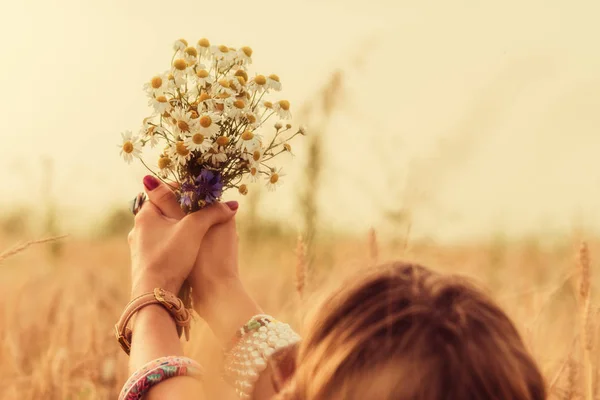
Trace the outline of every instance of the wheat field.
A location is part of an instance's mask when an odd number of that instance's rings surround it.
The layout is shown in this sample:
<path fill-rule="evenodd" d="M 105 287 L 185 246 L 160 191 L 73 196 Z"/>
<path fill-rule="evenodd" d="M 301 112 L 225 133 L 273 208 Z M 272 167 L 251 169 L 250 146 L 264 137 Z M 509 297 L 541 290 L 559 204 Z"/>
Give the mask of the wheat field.
<path fill-rule="evenodd" d="M 400 259 L 418 262 L 443 272 L 465 274 L 479 280 L 505 308 L 517 324 L 547 378 L 550 395 L 553 399 L 600 399 L 599 380 L 600 344 L 598 340 L 598 320 L 600 309 L 594 295 L 594 278 L 598 275 L 594 255 L 600 254 L 600 241 L 588 239 L 585 243 L 579 234 L 550 243 L 534 239 L 512 243 L 501 240 L 449 247 L 429 243 L 379 239 L 373 230 L 361 238 L 321 237 L 314 245 L 308 276 L 298 278 L 298 264 L 307 264 L 307 256 L 293 235 L 267 236 L 257 240 L 241 234 L 241 268 L 244 279 L 250 290 L 267 312 L 289 321 L 301 332 L 303 316 L 317 305 L 329 288 L 358 270 L 383 261 Z M 128 299 L 128 250 L 124 234 L 100 239 L 62 238 L 59 252 L 49 243 L 35 244 L 0 261 L 2 303 L 0 308 L 0 399 L 115 399 L 126 377 L 126 357 L 113 338 L 113 326 Z M 219 379 L 220 353 L 208 328 L 197 318 L 186 351 L 201 361 L 208 370 L 207 383 L 209 398 L 232 399 L 232 393 L 222 386 Z M 3 237 L 0 243 L 9 250 L 15 238 Z M 302 288 L 302 299 L 296 292 Z"/>

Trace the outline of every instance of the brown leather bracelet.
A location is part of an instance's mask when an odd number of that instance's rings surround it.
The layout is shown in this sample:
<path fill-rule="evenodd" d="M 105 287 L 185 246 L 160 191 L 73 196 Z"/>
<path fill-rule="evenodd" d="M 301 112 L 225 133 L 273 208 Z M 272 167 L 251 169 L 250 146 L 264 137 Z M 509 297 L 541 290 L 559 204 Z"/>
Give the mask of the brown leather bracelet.
<path fill-rule="evenodd" d="M 189 333 L 192 316 L 191 309 L 187 309 L 179 298 L 173 294 L 160 288 L 155 288 L 153 292 L 146 293 L 132 300 L 126 307 L 115 327 L 115 335 L 119 343 L 125 352 L 129 355 L 131 347 L 132 330 L 127 327 L 130 320 L 137 311 L 146 306 L 154 304 L 160 304 L 168 311 L 175 321 L 179 338 L 185 331 L 186 340 L 189 340 Z"/>

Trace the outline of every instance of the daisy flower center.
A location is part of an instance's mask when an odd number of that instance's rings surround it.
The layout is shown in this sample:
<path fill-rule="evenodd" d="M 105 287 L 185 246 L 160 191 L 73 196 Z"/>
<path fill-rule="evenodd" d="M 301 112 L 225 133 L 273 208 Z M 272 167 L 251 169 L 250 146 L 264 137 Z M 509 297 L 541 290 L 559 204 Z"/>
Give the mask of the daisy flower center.
<path fill-rule="evenodd" d="M 248 189 L 246 184 L 241 184 L 243 185 L 240 185 L 239 189 L 239 193 L 243 195 L 246 195 L 248 193 Z"/>
<path fill-rule="evenodd" d="M 266 84 L 266 79 L 264 75 L 257 75 L 254 79 L 255 83 L 262 86 Z"/>
<path fill-rule="evenodd" d="M 188 45 L 188 42 L 184 39 L 181 38 L 177 40 L 182 43 L 186 46 Z"/>
<path fill-rule="evenodd" d="M 230 83 L 229 81 L 225 79 L 222 79 L 218 81 L 219 85 L 220 85 L 226 88 L 230 88 Z"/>
<path fill-rule="evenodd" d="M 200 118 L 199 122 L 202 127 L 207 128 L 211 126 L 212 122 L 212 120 L 210 116 L 205 115 Z"/>
<path fill-rule="evenodd" d="M 178 120 L 180 121 L 177 121 L 177 126 L 180 130 L 184 132 L 188 132 L 189 130 L 189 126 L 187 122 L 182 120 Z"/>
<path fill-rule="evenodd" d="M 185 145 L 183 141 L 178 141 L 176 144 L 176 152 L 181 156 L 187 156 L 189 153 L 189 151 Z"/>
<path fill-rule="evenodd" d="M 246 46 L 245 46 L 240 49 L 244 52 L 243 53 L 248 57 L 251 57 L 253 52 L 253 51 L 250 47 Z"/>
<path fill-rule="evenodd" d="M 250 169 L 250 173 L 253 177 L 254 176 L 256 175 L 258 171 L 257 172 L 257 168 L 253 167 Z"/>
<path fill-rule="evenodd" d="M 196 144 L 198 145 L 203 143 L 204 139 L 205 139 L 203 135 L 198 133 L 192 137 L 192 141 Z"/>
<path fill-rule="evenodd" d="M 245 106 L 245 102 L 242 100 L 237 100 L 232 104 L 238 109 L 243 109 Z"/>
<path fill-rule="evenodd" d="M 156 101 L 160 103 L 166 103 L 167 101 L 167 100 L 166 96 L 162 95 L 156 97 Z"/>
<path fill-rule="evenodd" d="M 246 72 L 240 69 L 241 70 L 237 70 L 234 75 L 235 76 L 244 78 L 245 81 L 248 81 L 248 76 Z"/>
<path fill-rule="evenodd" d="M 158 166 L 160 169 L 164 169 L 170 166 L 171 164 L 171 159 L 167 157 L 161 156 L 158 161 Z"/>
<path fill-rule="evenodd" d="M 199 78 L 203 79 L 209 76 L 209 72 L 203 69 L 199 69 L 196 74 Z"/>
<path fill-rule="evenodd" d="M 226 146 L 228 143 L 229 145 L 230 140 L 228 137 L 224 136 L 220 136 L 216 141 L 219 146 Z"/>
<path fill-rule="evenodd" d="M 289 101 L 285 100 L 281 100 L 280 102 L 279 100 L 279 105 L 283 110 L 288 111 L 290 109 L 290 105 Z"/>
<path fill-rule="evenodd" d="M 259 161 L 261 156 L 261 155 L 260 151 L 256 150 L 253 153 L 253 160 L 255 161 Z"/>
<path fill-rule="evenodd" d="M 182 71 L 186 69 L 187 65 L 186 61 L 182 59 L 176 59 L 175 61 L 174 59 L 173 65 L 176 69 Z"/>
<path fill-rule="evenodd" d="M 274 107 L 273 106 L 272 102 L 268 101 L 265 101 L 264 104 L 265 107 L 270 109 L 270 108 Z"/>
<path fill-rule="evenodd" d="M 223 53 L 228 53 L 229 51 L 229 47 L 228 47 L 224 45 L 221 45 L 217 48 L 219 48 L 219 52 L 220 51 Z"/>
<path fill-rule="evenodd" d="M 291 152 L 291 145 L 288 143 L 284 143 L 283 146 L 286 151 Z"/>
<path fill-rule="evenodd" d="M 280 82 L 280 78 L 276 74 L 272 74 L 268 76 L 270 77 L 269 78 L 277 82 Z"/>
<path fill-rule="evenodd" d="M 248 140 L 252 140 L 254 138 L 254 134 L 251 131 L 247 130 L 241 135 L 242 139 L 248 141 Z"/>
<path fill-rule="evenodd" d="M 151 84 L 152 88 L 157 89 L 161 87 L 162 85 L 162 78 L 158 76 L 156 76 L 151 79 Z"/>
<path fill-rule="evenodd" d="M 195 57 L 197 57 L 198 53 L 196 49 L 193 47 L 185 47 L 187 48 L 183 51 L 190 56 Z"/>
<path fill-rule="evenodd" d="M 209 94 L 205 92 L 201 93 L 201 94 L 199 98 L 199 102 L 202 102 L 211 98 Z"/>
<path fill-rule="evenodd" d="M 270 179 L 270 183 L 273 184 L 277 183 L 279 178 L 279 175 L 276 173 L 275 173 L 271 175 Z"/>
<path fill-rule="evenodd" d="M 249 113 L 246 117 L 249 122 L 250 123 L 252 124 L 256 122 L 256 117 L 254 115 L 250 114 Z"/>
<path fill-rule="evenodd" d="M 203 38 L 198 41 L 198 45 L 201 47 L 208 48 L 210 45 L 209 39 Z"/>
<path fill-rule="evenodd" d="M 132 153 L 134 149 L 134 147 L 131 141 L 127 141 L 123 144 L 122 149 L 123 151 L 128 154 Z"/>

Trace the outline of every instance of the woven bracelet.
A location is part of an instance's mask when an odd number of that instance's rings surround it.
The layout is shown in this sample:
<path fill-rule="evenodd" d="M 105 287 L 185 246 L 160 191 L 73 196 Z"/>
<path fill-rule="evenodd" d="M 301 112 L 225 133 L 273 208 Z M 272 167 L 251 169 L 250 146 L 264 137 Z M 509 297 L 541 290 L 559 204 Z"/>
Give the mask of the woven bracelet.
<path fill-rule="evenodd" d="M 161 382 L 173 377 L 180 376 L 190 376 L 196 378 L 201 379 L 204 373 L 202 366 L 198 363 L 190 358 L 177 356 L 169 356 L 156 359 L 149 362 L 136 371 L 128 380 L 123 387 L 119 396 L 119 400 L 139 400 L 154 386 Z"/>

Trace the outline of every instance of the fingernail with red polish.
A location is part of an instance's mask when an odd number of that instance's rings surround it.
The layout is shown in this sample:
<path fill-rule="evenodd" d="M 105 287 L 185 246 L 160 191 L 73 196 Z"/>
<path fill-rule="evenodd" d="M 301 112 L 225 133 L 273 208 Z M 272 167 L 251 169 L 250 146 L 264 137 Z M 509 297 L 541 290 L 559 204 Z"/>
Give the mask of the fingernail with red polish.
<path fill-rule="evenodd" d="M 225 203 L 229 208 L 233 211 L 237 210 L 239 206 L 239 203 L 236 201 L 229 201 Z"/>
<path fill-rule="evenodd" d="M 148 175 L 144 177 L 143 182 L 147 190 L 151 191 L 155 189 L 155 188 L 159 186 L 159 181 L 154 177 L 150 175 Z"/>

